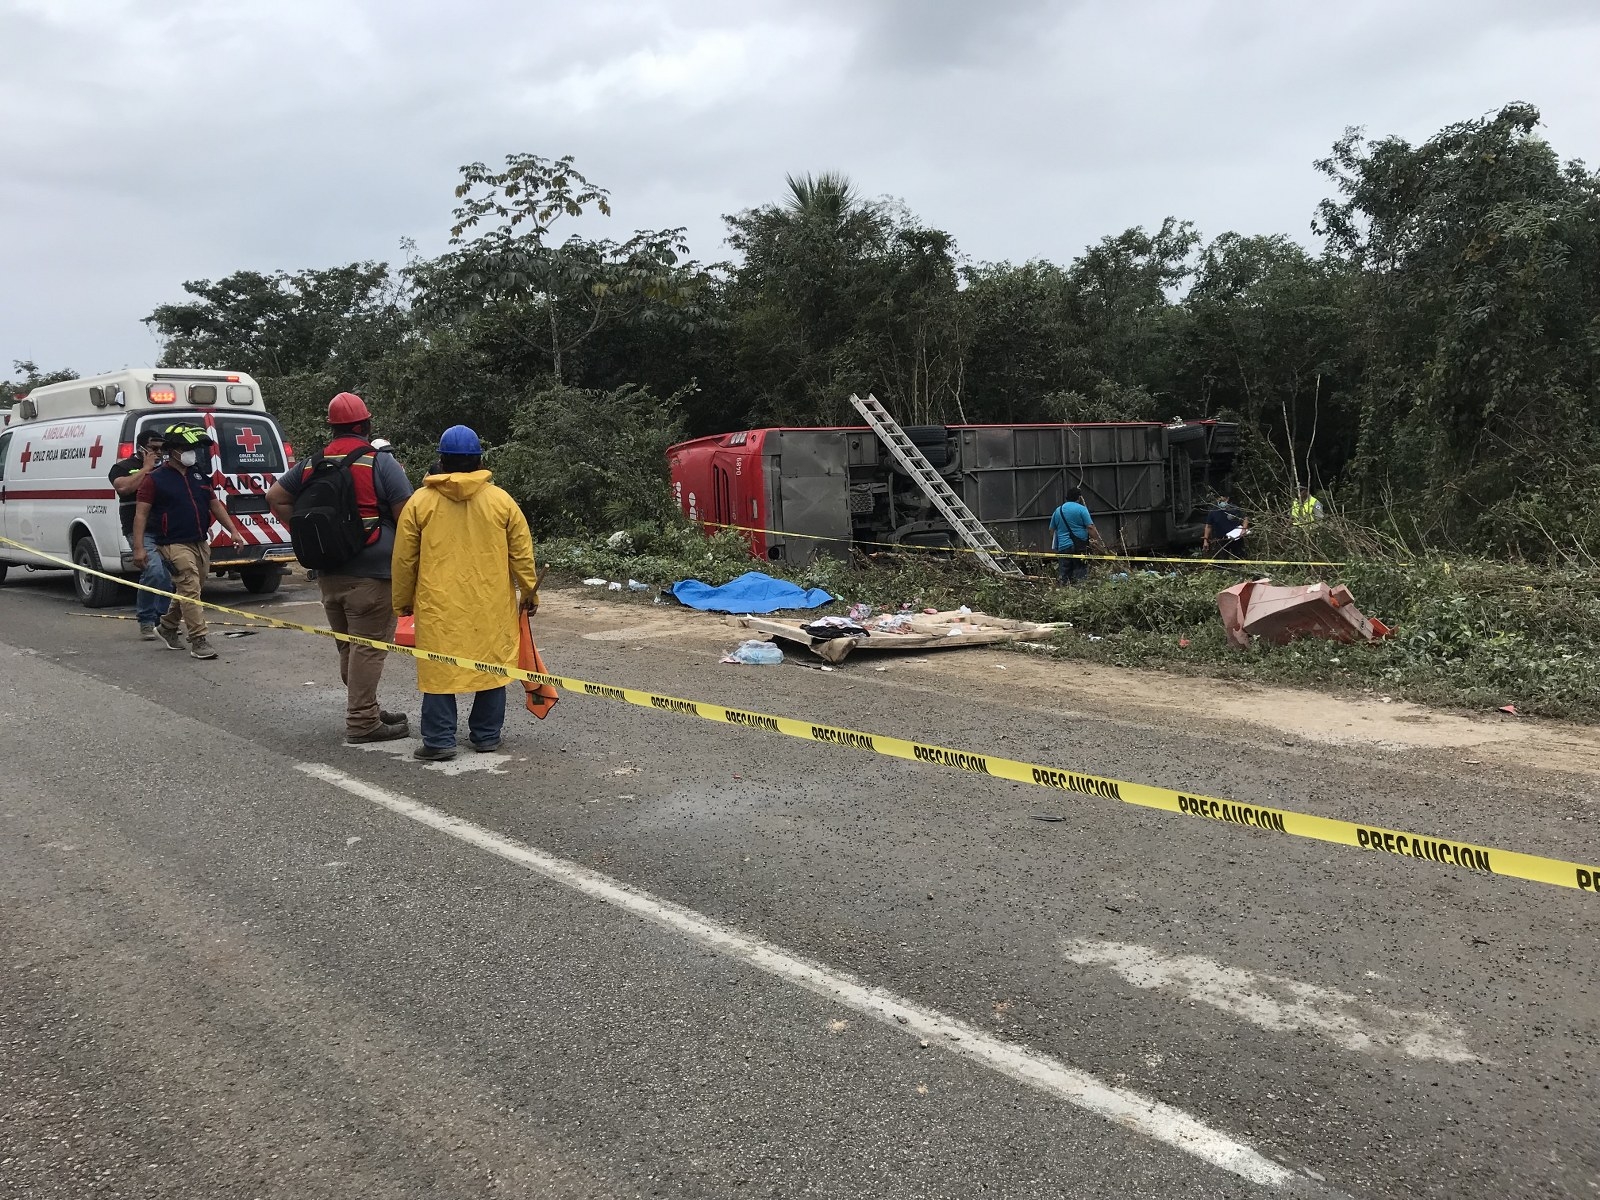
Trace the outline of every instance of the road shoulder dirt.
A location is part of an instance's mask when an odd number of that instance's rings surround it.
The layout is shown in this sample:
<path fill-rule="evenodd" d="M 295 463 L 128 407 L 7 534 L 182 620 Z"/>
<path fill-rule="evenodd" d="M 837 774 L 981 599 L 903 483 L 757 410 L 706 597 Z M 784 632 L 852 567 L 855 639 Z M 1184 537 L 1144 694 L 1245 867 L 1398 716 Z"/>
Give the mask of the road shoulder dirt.
<path fill-rule="evenodd" d="M 1038 652 L 974 649 L 917 654 L 857 656 L 836 669 L 890 683 L 926 687 L 957 679 L 976 704 L 991 699 L 1017 704 L 1019 688 L 1031 693 L 1032 705 L 1059 711 L 1062 717 L 1108 717 L 1229 738 L 1289 738 L 1325 746 L 1408 756 L 1416 765 L 1483 770 L 1498 766 L 1590 778 L 1600 777 L 1600 730 L 1571 723 L 1437 709 L 1377 695 L 1352 697 L 1301 689 L 1053 659 Z M 539 621 L 597 643 L 672 643 L 694 657 L 725 652 L 750 635 L 735 617 L 701 613 L 673 605 L 614 599 L 589 589 L 544 591 Z"/>

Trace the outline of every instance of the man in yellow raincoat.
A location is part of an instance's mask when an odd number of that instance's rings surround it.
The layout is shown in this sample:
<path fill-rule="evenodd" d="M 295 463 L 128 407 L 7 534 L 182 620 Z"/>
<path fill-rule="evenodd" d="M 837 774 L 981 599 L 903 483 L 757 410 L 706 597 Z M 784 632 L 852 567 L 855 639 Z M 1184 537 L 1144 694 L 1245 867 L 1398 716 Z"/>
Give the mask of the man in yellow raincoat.
<path fill-rule="evenodd" d="M 538 601 L 534 549 L 527 522 L 510 495 L 490 482 L 491 472 L 481 469 L 482 446 L 474 430 L 460 424 L 445 431 L 439 445 L 439 473 L 429 475 L 401 513 L 396 531 L 392 567 L 392 604 L 399 615 L 415 614 L 416 648 L 497 664 L 516 664 L 519 647 L 518 608 L 535 613 Z M 501 742 L 506 704 L 504 678 L 446 664 L 418 659 L 418 686 L 423 695 L 421 726 L 423 745 L 413 752 L 420 760 L 443 761 L 455 758 L 458 720 L 457 693 L 474 693 L 469 719 L 469 744 L 481 753 L 496 750 Z"/>

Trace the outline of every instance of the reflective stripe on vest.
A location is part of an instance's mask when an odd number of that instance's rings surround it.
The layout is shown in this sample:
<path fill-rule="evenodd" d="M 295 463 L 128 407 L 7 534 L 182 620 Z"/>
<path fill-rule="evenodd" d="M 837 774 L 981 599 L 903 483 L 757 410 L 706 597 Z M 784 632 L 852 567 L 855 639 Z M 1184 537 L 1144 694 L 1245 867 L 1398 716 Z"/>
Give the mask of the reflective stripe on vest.
<path fill-rule="evenodd" d="M 375 486 L 374 471 L 376 450 L 355 460 L 350 468 L 358 509 L 364 524 L 369 530 L 367 545 L 374 545 L 380 539 L 380 508 Z M 353 451 L 369 444 L 366 439 L 352 436 L 341 436 L 327 445 L 323 452 L 324 457 L 336 460 Z"/>

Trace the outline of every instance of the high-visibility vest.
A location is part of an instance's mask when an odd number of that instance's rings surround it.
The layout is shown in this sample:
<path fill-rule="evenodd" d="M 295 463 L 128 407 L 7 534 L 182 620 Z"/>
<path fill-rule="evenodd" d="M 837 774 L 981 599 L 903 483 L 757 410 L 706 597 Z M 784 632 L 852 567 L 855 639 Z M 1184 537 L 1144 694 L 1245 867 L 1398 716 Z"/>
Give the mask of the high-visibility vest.
<path fill-rule="evenodd" d="M 1293 524 L 1298 527 L 1312 524 L 1315 519 L 1318 502 L 1314 496 L 1309 496 L 1303 499 L 1296 498 L 1291 504 L 1291 512 Z"/>

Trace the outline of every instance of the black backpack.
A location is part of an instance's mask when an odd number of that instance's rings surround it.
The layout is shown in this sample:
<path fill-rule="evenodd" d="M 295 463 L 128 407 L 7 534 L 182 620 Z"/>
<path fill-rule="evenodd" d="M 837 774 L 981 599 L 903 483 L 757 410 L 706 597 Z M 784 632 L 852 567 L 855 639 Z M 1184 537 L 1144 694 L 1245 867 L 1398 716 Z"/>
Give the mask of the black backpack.
<path fill-rule="evenodd" d="M 361 446 L 337 460 L 319 455 L 309 463 L 309 473 L 296 497 L 289 525 L 290 537 L 297 560 L 308 569 L 333 572 L 348 563 L 368 545 L 373 531 L 360 512 L 350 466 L 362 456 L 376 453 L 372 446 Z"/>

